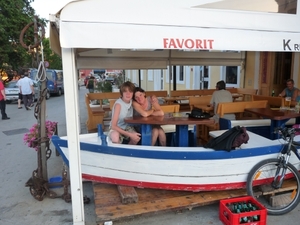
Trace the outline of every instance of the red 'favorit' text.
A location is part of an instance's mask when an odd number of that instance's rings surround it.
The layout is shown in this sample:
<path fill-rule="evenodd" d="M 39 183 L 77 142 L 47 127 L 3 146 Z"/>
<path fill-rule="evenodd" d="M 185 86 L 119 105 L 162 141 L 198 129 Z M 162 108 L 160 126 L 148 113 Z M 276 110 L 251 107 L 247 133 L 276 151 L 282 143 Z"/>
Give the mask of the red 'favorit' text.
<path fill-rule="evenodd" d="M 208 39 L 180 39 L 168 38 L 164 38 L 163 40 L 163 44 L 164 48 L 171 49 L 213 49 L 213 44 L 214 40 Z"/>

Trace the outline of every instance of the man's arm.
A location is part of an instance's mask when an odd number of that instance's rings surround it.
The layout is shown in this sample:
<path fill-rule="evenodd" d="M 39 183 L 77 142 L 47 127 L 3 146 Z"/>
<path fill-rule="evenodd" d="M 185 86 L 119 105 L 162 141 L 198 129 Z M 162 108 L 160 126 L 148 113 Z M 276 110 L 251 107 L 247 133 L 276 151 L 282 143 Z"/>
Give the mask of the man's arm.
<path fill-rule="evenodd" d="M 34 86 L 33 85 L 29 86 L 31 87 L 32 93 L 33 95 L 34 93 Z"/>
<path fill-rule="evenodd" d="M 285 88 L 279 95 L 279 97 L 285 97 L 286 93 L 285 95 Z"/>

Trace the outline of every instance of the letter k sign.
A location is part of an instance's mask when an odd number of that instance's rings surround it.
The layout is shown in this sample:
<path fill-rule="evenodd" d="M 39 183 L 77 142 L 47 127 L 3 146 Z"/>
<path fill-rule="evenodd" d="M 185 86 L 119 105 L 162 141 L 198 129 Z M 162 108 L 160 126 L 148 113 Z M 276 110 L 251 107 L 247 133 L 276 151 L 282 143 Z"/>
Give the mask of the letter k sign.
<path fill-rule="evenodd" d="M 287 50 L 288 47 L 288 50 L 292 50 L 291 49 L 289 45 L 289 43 L 291 40 L 290 39 L 286 41 L 287 40 L 283 39 L 283 49 L 286 50 Z"/>

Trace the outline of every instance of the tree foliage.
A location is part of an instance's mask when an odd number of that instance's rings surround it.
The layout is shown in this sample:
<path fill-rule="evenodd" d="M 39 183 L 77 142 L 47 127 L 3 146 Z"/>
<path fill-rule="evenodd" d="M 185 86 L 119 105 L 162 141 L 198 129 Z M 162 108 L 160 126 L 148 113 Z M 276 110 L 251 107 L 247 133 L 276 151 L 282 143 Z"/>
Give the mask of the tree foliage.
<path fill-rule="evenodd" d="M 50 49 L 50 45 L 49 38 L 45 38 L 42 43 L 43 43 L 43 45 L 44 61 L 48 61 L 49 63 L 49 69 L 62 69 L 62 61 L 61 57 L 56 54 Z"/>
<path fill-rule="evenodd" d="M 19 39 L 20 33 L 24 26 L 30 22 L 31 22 L 34 14 L 34 9 L 30 6 L 31 0 L 12 0 L 8 1 L 0 1 L 0 47 L 0 68 L 3 69 L 9 67 L 13 69 L 17 68 L 25 62 L 27 57 L 26 49 L 23 48 L 19 43 Z"/>
<path fill-rule="evenodd" d="M 20 35 L 25 26 L 33 22 L 35 18 L 35 11 L 30 4 L 35 0 L 1 0 L 0 3 L 0 64 L 0 72 L 6 72 L 6 74 L 11 75 L 13 70 L 17 70 L 22 67 L 38 67 L 38 62 L 41 58 L 40 47 L 36 49 L 25 49 L 20 43 Z M 49 60 L 51 68 L 61 69 L 62 65 L 60 57 L 52 53 L 49 47 L 49 40 L 44 38 L 43 45 L 44 43 L 45 60 Z M 25 31 L 23 41 L 27 46 L 33 45 L 35 40 L 34 35 L 34 27 L 31 26 Z M 45 26 L 47 21 L 43 18 L 37 18 L 37 22 Z"/>

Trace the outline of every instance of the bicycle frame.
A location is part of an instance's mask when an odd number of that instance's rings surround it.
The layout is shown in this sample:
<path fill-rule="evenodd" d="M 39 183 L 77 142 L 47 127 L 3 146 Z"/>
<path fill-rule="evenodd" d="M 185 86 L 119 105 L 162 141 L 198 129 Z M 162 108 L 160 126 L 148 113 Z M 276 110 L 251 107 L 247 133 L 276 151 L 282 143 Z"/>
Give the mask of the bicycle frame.
<path fill-rule="evenodd" d="M 292 151 L 297 157 L 300 161 L 300 156 L 296 147 L 294 146 L 300 146 L 300 143 L 293 141 L 296 134 L 292 133 L 290 135 L 290 138 L 288 142 L 281 151 L 281 155 L 278 158 L 280 161 L 278 166 L 276 170 L 276 174 L 274 178 L 274 180 L 272 184 L 273 188 L 277 189 L 281 188 L 282 184 L 284 180 L 287 168 L 287 165 L 289 161 L 291 154 Z M 285 139 L 288 137 L 284 136 L 284 140 Z"/>

